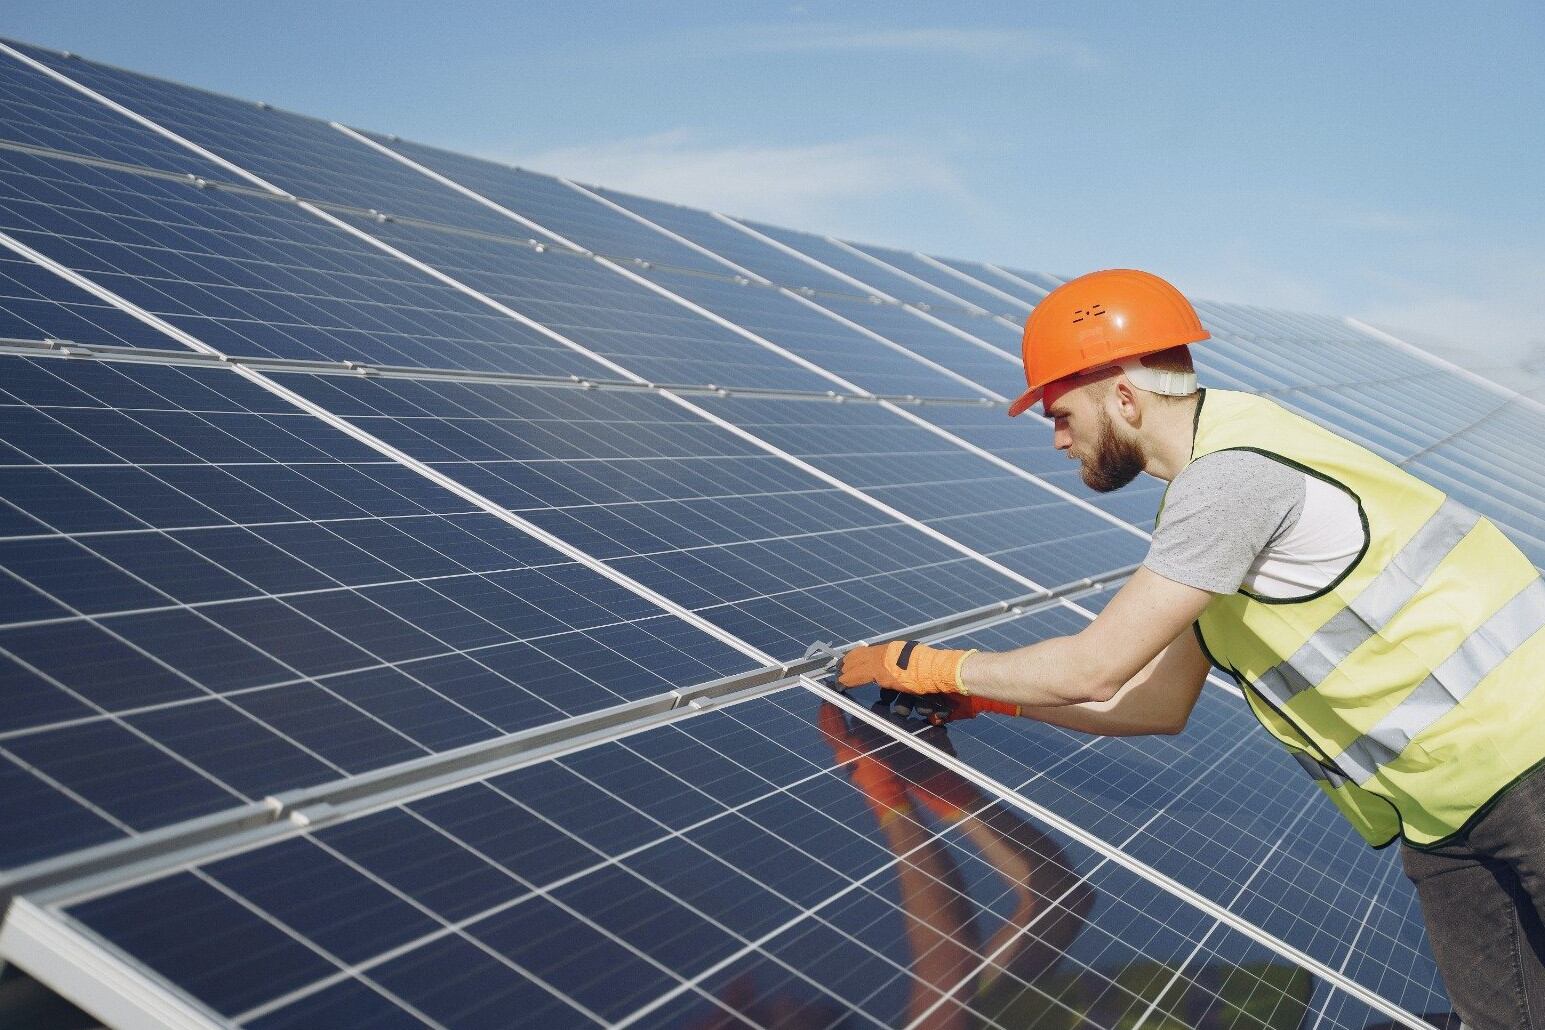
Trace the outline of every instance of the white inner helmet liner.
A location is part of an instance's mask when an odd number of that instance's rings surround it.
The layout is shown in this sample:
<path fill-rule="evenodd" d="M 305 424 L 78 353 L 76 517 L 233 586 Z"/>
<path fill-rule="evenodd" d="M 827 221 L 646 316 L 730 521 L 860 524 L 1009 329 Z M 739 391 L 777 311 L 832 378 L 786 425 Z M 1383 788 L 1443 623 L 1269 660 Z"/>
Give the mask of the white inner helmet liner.
<path fill-rule="evenodd" d="M 1154 369 L 1142 364 L 1140 357 L 1131 357 L 1117 364 L 1133 385 L 1145 391 L 1167 396 L 1189 396 L 1197 391 L 1197 376 L 1195 372 L 1179 372 Z"/>

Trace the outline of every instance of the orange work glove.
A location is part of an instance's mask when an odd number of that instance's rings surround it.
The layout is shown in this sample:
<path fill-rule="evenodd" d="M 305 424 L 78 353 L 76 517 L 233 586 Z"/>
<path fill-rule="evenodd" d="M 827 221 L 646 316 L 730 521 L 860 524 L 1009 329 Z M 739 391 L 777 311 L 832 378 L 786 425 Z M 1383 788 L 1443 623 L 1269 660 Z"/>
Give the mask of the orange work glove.
<path fill-rule="evenodd" d="M 930 715 L 928 720 L 937 725 L 947 722 L 971 719 L 983 714 L 991 714 L 1017 717 L 1021 715 L 1021 706 L 1016 703 L 1007 702 L 971 695 L 942 697 L 941 710 Z"/>
<path fill-rule="evenodd" d="M 954 693 L 968 694 L 959 677 L 961 662 L 976 650 L 956 650 L 931 647 L 914 640 L 896 640 L 881 644 L 861 646 L 847 653 L 841 663 L 837 683 L 842 688 L 858 687 L 872 682 L 884 689 L 892 689 L 914 694 Z"/>

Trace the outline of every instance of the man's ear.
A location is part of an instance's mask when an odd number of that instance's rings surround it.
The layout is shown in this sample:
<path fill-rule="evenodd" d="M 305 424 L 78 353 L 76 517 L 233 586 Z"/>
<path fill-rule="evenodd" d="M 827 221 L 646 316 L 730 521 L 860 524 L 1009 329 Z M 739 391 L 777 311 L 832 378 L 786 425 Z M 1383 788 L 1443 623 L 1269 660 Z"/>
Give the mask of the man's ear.
<path fill-rule="evenodd" d="M 1139 428 L 1142 421 L 1142 410 L 1137 391 L 1123 374 L 1115 378 L 1110 397 L 1122 419 L 1132 428 Z"/>

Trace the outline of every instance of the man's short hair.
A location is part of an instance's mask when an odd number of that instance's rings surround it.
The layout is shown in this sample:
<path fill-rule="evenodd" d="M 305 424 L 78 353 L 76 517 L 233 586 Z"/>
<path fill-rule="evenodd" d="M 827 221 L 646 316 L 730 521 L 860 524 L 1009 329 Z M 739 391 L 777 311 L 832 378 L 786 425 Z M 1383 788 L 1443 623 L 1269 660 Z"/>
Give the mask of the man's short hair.
<path fill-rule="evenodd" d="M 1160 371 L 1179 372 L 1193 372 L 1194 368 L 1189 346 L 1179 345 L 1164 350 L 1144 355 L 1140 358 L 1143 365 Z"/>

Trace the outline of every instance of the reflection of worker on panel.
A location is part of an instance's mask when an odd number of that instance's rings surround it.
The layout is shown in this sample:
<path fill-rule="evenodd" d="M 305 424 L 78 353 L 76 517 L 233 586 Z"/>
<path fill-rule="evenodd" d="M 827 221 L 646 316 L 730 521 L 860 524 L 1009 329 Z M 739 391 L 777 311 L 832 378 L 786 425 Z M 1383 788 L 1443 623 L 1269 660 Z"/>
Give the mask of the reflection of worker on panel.
<path fill-rule="evenodd" d="M 849 722 L 839 707 L 823 704 L 819 724 L 832 743 L 834 756 L 866 799 L 893 856 L 909 955 L 891 954 L 894 960 L 906 963 L 914 978 L 906 1023 L 934 1027 L 968 1027 L 976 1019 L 952 1001 L 981 1011 L 985 1001 L 999 1006 L 1017 997 L 1041 974 L 1054 967 L 1066 946 L 1078 936 L 1094 898 L 1085 880 L 1070 868 L 1058 843 L 973 784 L 914 749 L 900 746 L 863 722 Z M 965 837 L 996 874 L 1002 891 L 1013 894 L 1014 908 L 985 940 L 975 917 L 990 899 L 973 899 L 958 864 L 957 852 L 939 838 L 953 829 L 950 838 Z M 943 729 L 924 730 L 925 739 L 948 752 L 949 742 Z M 1008 990 L 994 989 L 1007 971 Z"/>
<path fill-rule="evenodd" d="M 1117 489 L 1144 472 L 1169 483 L 1145 562 L 1084 631 L 997 654 L 941 649 L 901 640 L 853 649 L 838 682 L 944 696 L 964 710 L 1014 713 L 1095 734 L 1175 733 L 1186 724 L 1211 663 L 1238 680 L 1254 712 L 1372 846 L 1400 842 L 1406 873 L 1417 884 L 1433 950 L 1456 1008 L 1470 1027 L 1512 1028 L 1545 1010 L 1545 723 L 1545 585 L 1529 559 L 1488 520 L 1371 451 L 1257 395 L 1198 388 L 1188 346 L 1209 337 L 1189 302 L 1167 282 L 1144 272 L 1110 269 L 1074 279 L 1045 296 L 1026 322 L 1023 355 L 1028 389 L 1008 410 L 1012 417 L 1039 401 L 1054 424 L 1054 446 L 1080 462 L 1084 484 L 1099 492 Z"/>

